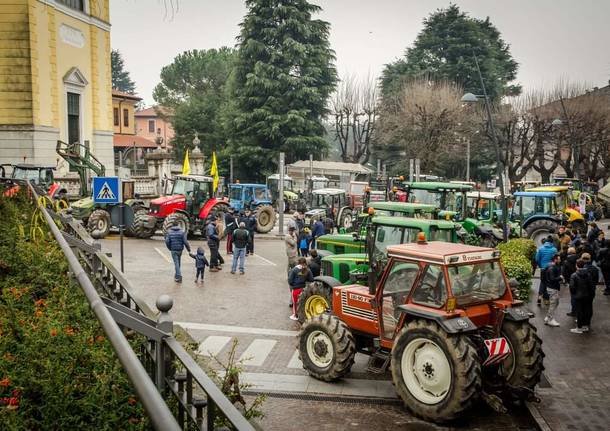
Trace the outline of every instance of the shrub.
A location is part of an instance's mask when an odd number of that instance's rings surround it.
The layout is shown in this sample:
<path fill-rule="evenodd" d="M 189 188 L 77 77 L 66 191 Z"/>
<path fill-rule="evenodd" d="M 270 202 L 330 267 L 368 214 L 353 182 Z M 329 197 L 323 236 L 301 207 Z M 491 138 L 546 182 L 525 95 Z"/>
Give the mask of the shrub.
<path fill-rule="evenodd" d="M 33 237 L 33 205 L 21 194 L 12 199 L 0 198 L 0 318 L 0 421 L 2 429 L 61 429 L 132 430 L 147 429 L 149 424 L 141 405 L 136 399 L 131 385 L 78 285 L 68 277 L 68 266 L 63 254 L 44 225 L 40 225 L 43 234 Z"/>
<path fill-rule="evenodd" d="M 508 242 L 499 244 L 498 248 L 501 252 L 501 261 L 504 267 L 505 272 L 508 278 L 514 278 L 518 281 L 519 285 L 517 292 L 519 299 L 527 302 L 530 296 L 531 290 L 532 270 L 533 272 L 532 263 L 536 250 L 536 246 L 532 240 L 521 238 L 508 240 Z"/>

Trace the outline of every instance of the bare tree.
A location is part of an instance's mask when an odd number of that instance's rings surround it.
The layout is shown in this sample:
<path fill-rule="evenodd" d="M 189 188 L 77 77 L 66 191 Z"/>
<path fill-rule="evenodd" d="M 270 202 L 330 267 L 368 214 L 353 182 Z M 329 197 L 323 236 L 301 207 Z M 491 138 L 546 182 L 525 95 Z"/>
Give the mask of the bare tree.
<path fill-rule="evenodd" d="M 341 157 L 344 162 L 357 163 L 366 163 L 370 159 L 371 147 L 376 130 L 378 111 L 377 107 L 378 91 L 377 80 L 370 77 L 360 81 L 353 76 L 348 75 L 341 80 L 331 101 L 331 114 L 334 118 L 335 138 L 339 143 L 340 147 Z"/>

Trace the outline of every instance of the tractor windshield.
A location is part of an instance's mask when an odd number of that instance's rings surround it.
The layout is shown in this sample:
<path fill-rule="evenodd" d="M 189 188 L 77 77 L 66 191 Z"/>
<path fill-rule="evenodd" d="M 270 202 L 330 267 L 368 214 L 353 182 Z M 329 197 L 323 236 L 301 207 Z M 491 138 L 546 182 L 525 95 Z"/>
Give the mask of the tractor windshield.
<path fill-rule="evenodd" d="M 416 241 L 417 236 L 420 231 L 418 228 L 408 228 L 396 226 L 391 226 L 377 225 L 374 244 L 374 260 L 378 262 L 385 262 L 387 259 L 387 247 L 393 245 L 401 244 Z"/>
<path fill-rule="evenodd" d="M 433 241 L 454 242 L 453 239 L 453 230 L 451 229 L 438 229 L 432 226 L 430 229 L 430 240 Z"/>
<path fill-rule="evenodd" d="M 441 208 L 442 193 L 438 191 L 431 190 L 417 189 L 411 189 L 409 196 L 409 202 L 415 203 L 428 204 L 433 205 L 438 208 Z"/>
<path fill-rule="evenodd" d="M 333 199 L 333 195 L 319 194 L 315 194 L 315 200 L 314 207 L 319 208 L 327 208 L 332 206 Z"/>
<path fill-rule="evenodd" d="M 491 215 L 491 210 L 492 202 L 490 199 L 474 197 L 467 197 L 467 216 L 473 218 L 480 220 L 489 220 Z"/>
<path fill-rule="evenodd" d="M 230 196 L 229 196 L 231 201 L 241 201 L 242 197 L 241 195 L 242 189 L 241 187 L 231 187 L 230 192 Z"/>
<path fill-rule="evenodd" d="M 545 214 L 549 215 L 554 214 L 554 199 L 549 197 L 537 196 L 521 196 L 516 202 L 514 209 L 514 214 L 517 218 L 522 217 L 525 219 L 535 214 Z"/>
<path fill-rule="evenodd" d="M 15 167 L 13 173 L 13 178 L 18 179 L 29 180 L 37 184 L 39 183 L 41 175 L 37 169 L 24 169 L 19 167 Z M 43 172 L 45 171 L 40 171 Z"/>
<path fill-rule="evenodd" d="M 192 194 L 195 185 L 195 181 L 189 181 L 182 179 L 175 179 L 172 190 L 172 195 L 182 195 L 187 196 L 187 194 Z"/>
<path fill-rule="evenodd" d="M 255 188 L 254 191 L 254 200 L 257 201 L 269 201 L 270 199 L 267 189 L 262 187 L 260 188 Z"/>
<path fill-rule="evenodd" d="M 500 266 L 498 262 L 482 262 L 468 265 L 452 266 L 448 268 L 449 278 L 452 292 L 456 299 L 458 306 L 466 306 L 475 303 L 497 299 L 504 295 L 506 288 L 506 284 Z"/>

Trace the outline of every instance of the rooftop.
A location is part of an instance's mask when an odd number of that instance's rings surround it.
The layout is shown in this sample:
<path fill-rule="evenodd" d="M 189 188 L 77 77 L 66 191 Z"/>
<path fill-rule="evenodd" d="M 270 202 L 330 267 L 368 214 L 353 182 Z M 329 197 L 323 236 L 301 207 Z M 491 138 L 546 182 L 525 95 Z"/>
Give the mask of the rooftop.
<path fill-rule="evenodd" d="M 490 192 L 470 191 L 471 192 L 467 192 L 467 197 L 487 199 L 495 199 L 501 196 L 497 193 Z"/>
<path fill-rule="evenodd" d="M 137 96 L 138 95 L 131 94 L 114 89 L 112 89 L 112 97 L 115 98 L 121 98 L 139 101 L 143 99 Z"/>
<path fill-rule="evenodd" d="M 359 173 L 369 174 L 373 172 L 372 170 L 362 165 L 355 163 L 350 163 L 327 161 L 313 161 L 313 169 L 333 171 L 331 170 L 340 171 L 345 171 Z M 301 160 L 294 163 L 288 165 L 289 167 L 309 169 L 310 165 L 310 160 Z"/>
<path fill-rule="evenodd" d="M 375 224 L 404 227 L 417 227 L 415 228 L 433 226 L 439 229 L 455 229 L 455 223 L 450 221 L 442 220 L 431 220 L 419 218 L 384 216 L 374 216 L 372 220 Z"/>
<path fill-rule="evenodd" d="M 445 182 L 406 182 L 405 185 L 409 187 L 414 189 L 437 190 L 441 189 L 461 191 L 468 191 L 472 190 L 473 186 L 466 184 L 453 183 Z"/>
<path fill-rule="evenodd" d="M 433 212 L 437 209 L 434 205 L 417 203 L 397 202 L 389 201 L 381 201 L 377 202 L 369 202 L 368 207 L 381 210 L 387 210 L 401 212 L 409 212 L 409 213 L 418 211 L 427 212 Z"/>
<path fill-rule="evenodd" d="M 327 195 L 346 194 L 345 190 L 336 188 L 325 188 L 321 189 L 313 190 L 312 194 L 321 195 Z"/>
<path fill-rule="evenodd" d="M 163 106 L 158 105 L 143 109 L 135 112 L 135 117 L 158 117 L 161 115 L 169 116 L 173 115 L 173 110 Z"/>
<path fill-rule="evenodd" d="M 129 135 L 113 134 L 113 144 L 115 148 L 126 148 L 130 147 L 145 148 L 158 148 L 155 142 L 140 136 L 136 135 Z"/>
<path fill-rule="evenodd" d="M 480 247 L 457 243 L 450 243 L 439 241 L 429 241 L 425 243 L 412 243 L 390 246 L 387 247 L 388 255 L 403 257 L 416 257 L 424 260 L 433 261 L 441 263 L 445 262 L 446 258 L 458 255 L 458 260 L 454 263 L 463 262 L 487 260 L 493 258 L 496 250 L 489 248 Z"/>

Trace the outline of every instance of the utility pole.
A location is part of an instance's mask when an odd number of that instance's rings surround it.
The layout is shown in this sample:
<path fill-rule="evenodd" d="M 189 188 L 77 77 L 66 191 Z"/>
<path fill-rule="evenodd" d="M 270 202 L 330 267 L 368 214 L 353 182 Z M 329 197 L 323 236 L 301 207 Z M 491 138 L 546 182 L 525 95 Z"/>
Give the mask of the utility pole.
<path fill-rule="evenodd" d="M 279 154 L 279 192 L 278 201 L 279 223 L 279 235 L 283 235 L 284 233 L 283 223 L 284 221 L 284 171 L 285 153 L 281 152 Z"/>
<path fill-rule="evenodd" d="M 230 184 L 232 184 L 234 183 L 234 179 L 233 162 L 233 156 L 230 156 Z"/>
<path fill-rule="evenodd" d="M 467 139 L 466 142 L 467 146 L 466 159 L 466 181 L 470 181 L 470 146 L 471 144 L 470 139 Z"/>

